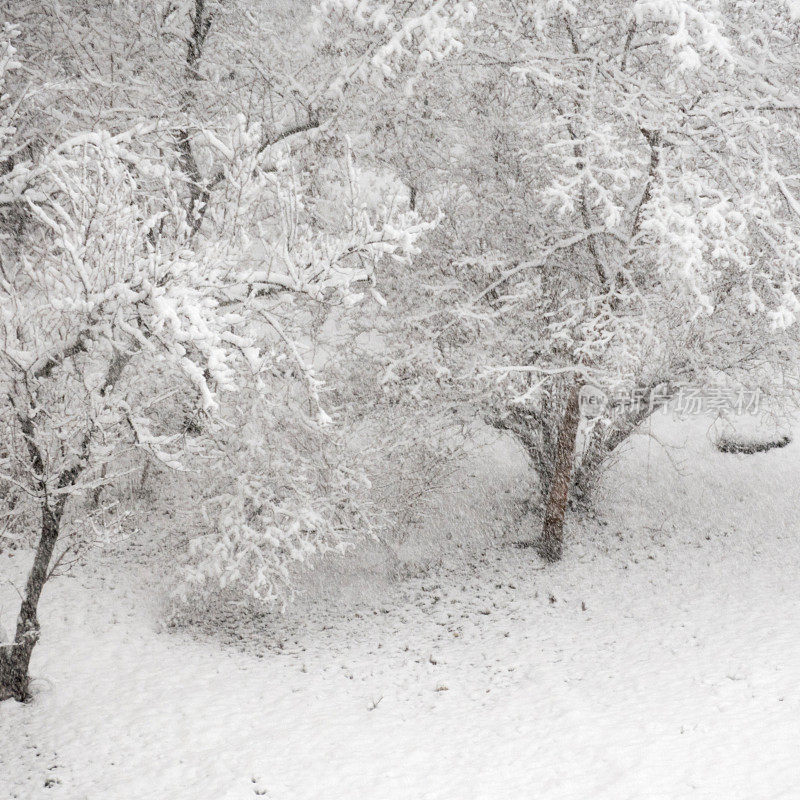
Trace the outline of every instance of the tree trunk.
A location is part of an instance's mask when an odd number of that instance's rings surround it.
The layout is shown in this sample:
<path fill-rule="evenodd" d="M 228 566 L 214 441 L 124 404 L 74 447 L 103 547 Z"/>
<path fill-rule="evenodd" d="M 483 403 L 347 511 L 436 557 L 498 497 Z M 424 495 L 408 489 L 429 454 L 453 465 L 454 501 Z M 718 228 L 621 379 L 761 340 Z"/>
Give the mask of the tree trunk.
<path fill-rule="evenodd" d="M 653 384 L 637 389 L 642 399 L 631 412 L 610 429 L 597 425 L 593 431 L 583 457 L 576 469 L 573 482 L 573 494 L 578 501 L 587 503 L 603 465 L 611 454 L 652 415 L 664 407 L 672 397 L 672 390 L 668 383 L 662 381 L 657 384 Z"/>
<path fill-rule="evenodd" d="M 582 458 L 575 469 L 572 484 L 572 495 L 576 502 L 587 503 L 593 488 L 594 483 L 601 465 L 608 454 L 606 443 L 606 432 L 599 423 L 593 429 Z"/>
<path fill-rule="evenodd" d="M 100 507 L 100 501 L 105 484 L 98 485 L 93 491 L 91 498 L 91 507 L 96 510 Z M 107 464 L 103 464 L 100 475 L 101 479 L 105 479 L 107 475 Z"/>
<path fill-rule="evenodd" d="M 576 379 L 569 393 L 564 415 L 559 429 L 553 475 L 546 504 L 542 533 L 539 544 L 539 550 L 542 556 L 549 561 L 555 561 L 561 559 L 563 547 L 563 529 L 571 479 L 575 447 L 580 418 L 579 396 L 580 384 Z"/>
<path fill-rule="evenodd" d="M 59 533 L 60 521 L 63 511 L 63 502 L 57 502 L 55 511 L 51 509 L 45 500 L 42 507 L 42 526 L 40 539 L 32 567 L 28 576 L 23 600 L 18 618 L 14 641 L 0 648 L 0 701 L 11 698 L 23 702 L 29 698 L 29 666 L 33 649 L 39 637 L 39 625 L 37 615 L 37 608 L 42 589 L 48 577 L 48 569 Z"/>

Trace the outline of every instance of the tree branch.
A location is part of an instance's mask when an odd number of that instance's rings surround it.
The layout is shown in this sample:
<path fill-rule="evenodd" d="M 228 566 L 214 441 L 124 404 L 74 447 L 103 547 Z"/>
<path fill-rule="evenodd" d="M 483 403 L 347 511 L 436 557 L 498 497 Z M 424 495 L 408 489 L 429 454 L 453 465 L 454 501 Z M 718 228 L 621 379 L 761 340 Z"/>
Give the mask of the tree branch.
<path fill-rule="evenodd" d="M 262 154 L 267 148 L 291 136 L 296 134 L 313 130 L 319 128 L 322 124 L 317 111 L 311 111 L 307 122 L 290 127 L 272 136 L 266 137 L 262 142 L 257 151 L 258 155 Z"/>
<path fill-rule="evenodd" d="M 629 239 L 629 244 L 634 241 L 640 229 L 642 217 L 641 214 L 643 207 L 647 205 L 652 198 L 653 185 L 660 162 L 661 154 L 660 150 L 661 136 L 660 132 L 649 130 L 644 128 L 640 128 L 642 134 L 648 142 L 651 152 L 647 179 L 644 190 L 636 209 Z"/>
<path fill-rule="evenodd" d="M 50 377 L 54 369 L 61 365 L 63 362 L 79 354 L 87 351 L 88 345 L 90 338 L 88 330 L 84 330 L 78 334 L 75 341 L 59 353 L 50 357 L 40 366 L 32 371 L 33 376 L 38 379 Z"/>

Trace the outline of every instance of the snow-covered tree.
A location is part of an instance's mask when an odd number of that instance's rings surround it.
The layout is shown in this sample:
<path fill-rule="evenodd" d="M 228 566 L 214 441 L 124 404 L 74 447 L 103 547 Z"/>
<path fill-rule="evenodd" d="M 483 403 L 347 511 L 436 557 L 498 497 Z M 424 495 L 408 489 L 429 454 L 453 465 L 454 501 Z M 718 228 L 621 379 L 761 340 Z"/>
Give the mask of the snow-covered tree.
<path fill-rule="evenodd" d="M 581 387 L 589 383 L 607 392 L 645 392 L 649 410 L 664 401 L 670 387 L 727 378 L 741 383 L 771 381 L 794 360 L 795 347 L 788 328 L 796 317 L 798 277 L 797 153 L 796 26 L 782 3 L 708 1 L 487 3 L 476 3 L 479 23 L 457 59 L 408 102 L 408 121 L 438 119 L 437 142 L 421 136 L 420 152 L 431 166 L 425 202 L 441 204 L 446 212 L 423 279 L 417 266 L 409 284 L 417 290 L 417 309 L 408 336 L 422 335 L 420 374 L 452 376 L 451 387 L 485 406 L 492 422 L 514 432 L 541 464 L 544 513 L 543 554 L 558 559 L 580 420 L 578 401 Z M 603 417 L 590 436 L 597 460 L 620 436 Z M 623 434 L 642 417 L 624 420 Z"/>
<path fill-rule="evenodd" d="M 274 424 L 289 415 L 316 437 L 330 420 L 319 400 L 319 382 L 305 350 L 314 304 L 356 304 L 374 282 L 376 266 L 384 259 L 407 260 L 417 252 L 417 240 L 433 226 L 389 197 L 365 195 L 350 144 L 334 123 L 351 85 L 366 93 L 373 70 L 399 69 L 428 52 L 440 53 L 458 20 L 440 3 L 394 9 L 365 29 L 346 63 L 330 48 L 326 18 L 299 4 L 145 1 L 120 4 L 20 4 L 0 48 L 0 331 L 0 421 L 8 436 L 2 452 L 2 482 L 39 511 L 39 533 L 13 640 L 0 649 L 0 697 L 27 697 L 29 660 L 40 633 L 36 610 L 43 586 L 58 563 L 62 533 L 82 534 L 81 498 L 113 482 L 137 451 L 173 469 L 198 469 L 210 463 L 230 471 L 211 502 L 218 539 L 195 545 L 194 575 L 241 581 L 269 601 L 290 560 L 337 546 L 358 477 L 346 464 L 317 473 L 309 454 L 284 453 L 284 487 L 269 483 L 280 457 L 258 475 L 268 437 L 252 442 L 249 464 L 213 420 L 228 408 L 234 420 L 259 410 L 258 393 L 272 391 L 280 380 L 305 387 L 305 401 L 283 407 Z M 331 4 L 328 14 L 360 14 L 353 4 Z M 61 52 L 54 52 L 49 29 L 58 27 Z M 171 408 L 178 398 L 184 424 L 177 425 Z"/>

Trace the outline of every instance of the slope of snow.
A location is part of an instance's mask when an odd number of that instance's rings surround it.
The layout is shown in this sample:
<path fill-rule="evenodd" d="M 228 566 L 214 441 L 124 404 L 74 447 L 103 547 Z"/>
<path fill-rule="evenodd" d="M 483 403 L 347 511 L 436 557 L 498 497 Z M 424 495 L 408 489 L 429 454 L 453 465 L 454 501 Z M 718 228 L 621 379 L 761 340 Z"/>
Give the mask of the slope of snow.
<path fill-rule="evenodd" d="M 258 796 L 282 800 L 529 800 L 632 800 L 693 797 L 720 800 L 797 798 L 800 757 L 800 582 L 800 445 L 746 457 L 716 453 L 705 421 L 697 418 L 679 424 L 663 415 L 654 421 L 653 437 L 638 436 L 601 487 L 600 519 L 572 521 L 565 561 L 546 568 L 531 551 L 495 543 L 471 568 L 461 566 L 422 575 L 343 610 L 315 602 L 260 634 L 255 621 L 216 637 L 160 630 L 144 578 L 130 579 L 121 568 L 85 572 L 47 587 L 42 606 L 43 636 L 34 656 L 36 698 L 30 705 L 0 704 L 0 797 L 82 800 L 244 800 Z M 21 572 L 24 565 L 5 554 L 0 569 Z M 15 598 L 2 588 L 4 619 Z"/>

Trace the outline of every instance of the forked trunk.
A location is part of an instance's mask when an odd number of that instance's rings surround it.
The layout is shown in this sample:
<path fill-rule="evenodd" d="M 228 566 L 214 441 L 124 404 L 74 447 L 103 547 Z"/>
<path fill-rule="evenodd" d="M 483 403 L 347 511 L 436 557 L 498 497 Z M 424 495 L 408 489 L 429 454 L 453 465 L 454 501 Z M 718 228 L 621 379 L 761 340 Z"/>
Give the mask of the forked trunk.
<path fill-rule="evenodd" d="M 0 648 L 0 701 L 13 698 L 21 702 L 29 698 L 29 667 L 32 653 L 39 636 L 39 625 L 37 615 L 37 608 L 42 589 L 48 577 L 48 570 L 59 533 L 60 520 L 64 505 L 59 503 L 55 512 L 44 503 L 42 511 L 42 530 L 34 561 L 27 580 L 25 593 L 18 618 L 14 641 Z"/>
<path fill-rule="evenodd" d="M 539 549 L 542 556 L 549 561 L 555 561 L 561 559 L 563 548 L 563 527 L 569 492 L 575 449 L 580 418 L 579 395 L 580 385 L 577 380 L 571 387 L 562 421 L 559 430 L 556 448 L 553 476 L 549 489 L 541 538 L 539 542 Z"/>
<path fill-rule="evenodd" d="M 637 395 L 641 398 L 631 412 L 621 419 L 616 421 L 614 426 L 609 430 L 600 425 L 595 426 L 581 461 L 577 467 L 572 484 L 575 497 L 583 502 L 587 502 L 603 465 L 611 454 L 652 415 L 664 407 L 672 397 L 672 390 L 668 383 L 663 381 L 659 383 L 637 388 Z"/>

